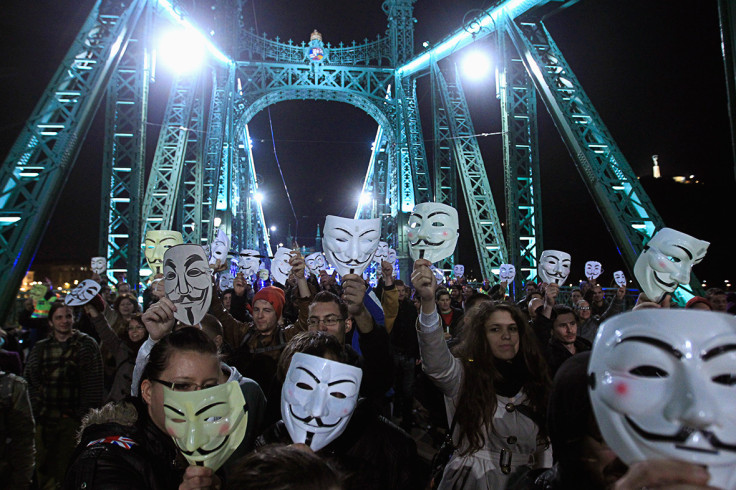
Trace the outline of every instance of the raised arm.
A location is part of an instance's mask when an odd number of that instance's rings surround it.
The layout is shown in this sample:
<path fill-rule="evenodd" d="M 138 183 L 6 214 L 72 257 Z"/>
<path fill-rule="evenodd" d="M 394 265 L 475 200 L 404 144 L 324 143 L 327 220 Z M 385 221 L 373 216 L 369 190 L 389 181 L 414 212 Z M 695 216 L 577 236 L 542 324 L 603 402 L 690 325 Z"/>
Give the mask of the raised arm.
<path fill-rule="evenodd" d="M 462 378 L 462 367 L 460 361 L 452 356 L 445 341 L 440 317 L 436 309 L 435 296 L 437 285 L 434 275 L 429 267 L 431 263 L 425 259 L 418 259 L 414 264 L 411 280 L 421 300 L 420 314 L 418 321 L 418 339 L 422 365 L 425 372 L 446 396 L 453 397 L 458 393 Z"/>

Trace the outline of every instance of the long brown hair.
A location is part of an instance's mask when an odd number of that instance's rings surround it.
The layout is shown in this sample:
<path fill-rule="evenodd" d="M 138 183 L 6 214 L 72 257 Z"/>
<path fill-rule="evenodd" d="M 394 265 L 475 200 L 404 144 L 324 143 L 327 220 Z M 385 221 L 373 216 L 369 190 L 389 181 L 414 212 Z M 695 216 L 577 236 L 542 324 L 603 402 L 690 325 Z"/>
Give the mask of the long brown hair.
<path fill-rule="evenodd" d="M 455 415 L 460 437 L 467 439 L 468 447 L 463 454 L 470 454 L 483 448 L 485 444 L 485 433 L 494 431 L 492 422 L 497 406 L 495 384 L 503 379 L 494 364 L 494 357 L 487 339 L 485 324 L 492 314 L 499 311 L 508 312 L 516 324 L 519 332 L 520 345 L 518 355 L 522 356 L 529 374 L 522 386 L 530 407 L 535 415 L 533 419 L 539 428 L 538 438 L 542 440 L 546 439 L 546 430 L 544 422 L 547 402 L 551 384 L 545 360 L 541 355 L 537 340 L 519 310 L 515 306 L 505 303 L 482 302 L 474 308 L 471 314 L 466 316 L 467 321 L 463 330 L 461 343 L 456 351 L 463 365 L 464 373 Z"/>

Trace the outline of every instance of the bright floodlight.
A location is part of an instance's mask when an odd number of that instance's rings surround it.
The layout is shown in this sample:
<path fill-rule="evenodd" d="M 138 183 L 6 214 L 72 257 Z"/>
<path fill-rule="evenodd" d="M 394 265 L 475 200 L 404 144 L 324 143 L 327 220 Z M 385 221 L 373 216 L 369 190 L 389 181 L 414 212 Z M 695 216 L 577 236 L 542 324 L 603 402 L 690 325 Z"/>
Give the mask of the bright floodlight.
<path fill-rule="evenodd" d="M 485 52 L 475 50 L 469 53 L 463 58 L 462 65 L 463 72 L 470 80 L 480 80 L 488 76 L 491 70 L 491 62 L 490 58 Z"/>
<path fill-rule="evenodd" d="M 372 200 L 372 195 L 369 193 L 361 193 L 359 197 L 359 204 L 363 206 L 366 205 L 370 204 Z"/>
<path fill-rule="evenodd" d="M 199 36 L 193 33 L 180 29 L 167 31 L 160 39 L 158 53 L 158 58 L 164 63 L 172 69 L 181 74 L 194 72 L 202 66 L 206 55 L 206 48 Z"/>
<path fill-rule="evenodd" d="M 278 229 L 277 228 L 275 225 L 272 225 L 270 228 L 271 231 L 274 232 Z"/>
<path fill-rule="evenodd" d="M 259 204 L 262 203 L 264 197 L 262 193 L 258 192 L 257 191 L 254 195 L 254 198 Z"/>

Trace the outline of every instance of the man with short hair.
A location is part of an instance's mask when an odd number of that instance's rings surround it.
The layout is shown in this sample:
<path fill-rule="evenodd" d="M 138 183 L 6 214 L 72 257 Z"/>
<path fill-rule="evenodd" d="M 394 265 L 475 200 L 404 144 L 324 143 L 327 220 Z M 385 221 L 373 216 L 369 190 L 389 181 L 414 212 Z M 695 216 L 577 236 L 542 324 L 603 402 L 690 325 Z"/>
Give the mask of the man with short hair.
<path fill-rule="evenodd" d="M 90 409 L 101 406 L 103 399 L 103 365 L 99 347 L 93 338 L 75 329 L 72 308 L 59 301 L 52 304 L 48 319 L 51 329 L 50 336 L 36 343 L 29 356 L 24 373 L 27 380 L 33 411 L 37 422 L 36 443 L 37 451 L 36 466 L 40 489 L 51 489 L 62 483 L 71 456 L 75 446 L 76 434 L 83 418 Z"/>
<path fill-rule="evenodd" d="M 600 322 L 600 318 L 591 314 L 589 303 L 585 299 L 580 299 L 573 307 L 574 310 L 578 318 L 580 323 L 578 327 L 578 336 L 587 340 L 592 343 L 594 341 Z"/>
<path fill-rule="evenodd" d="M 727 312 L 728 303 L 727 296 L 726 292 L 719 288 L 709 288 L 706 292 L 706 298 L 710 303 L 713 311 Z"/>
<path fill-rule="evenodd" d="M 574 308 L 579 301 L 583 299 L 582 293 L 580 289 L 580 288 L 575 287 L 577 288 L 572 288 L 570 295 L 570 306 Z"/>
<path fill-rule="evenodd" d="M 565 305 L 555 305 L 552 309 L 552 327 L 550 333 L 550 338 L 546 347 L 546 357 L 551 377 L 553 377 L 557 370 L 565 360 L 580 352 L 591 350 L 591 343 L 585 339 L 578 336 L 578 319 L 573 310 L 569 307 Z"/>
<path fill-rule="evenodd" d="M 458 326 L 461 325 L 461 321 L 464 314 L 463 310 L 452 306 L 451 295 L 446 289 L 438 289 L 435 295 L 435 299 L 439 313 L 443 323 L 443 328 L 445 335 L 445 340 L 456 339 L 460 333 Z"/>

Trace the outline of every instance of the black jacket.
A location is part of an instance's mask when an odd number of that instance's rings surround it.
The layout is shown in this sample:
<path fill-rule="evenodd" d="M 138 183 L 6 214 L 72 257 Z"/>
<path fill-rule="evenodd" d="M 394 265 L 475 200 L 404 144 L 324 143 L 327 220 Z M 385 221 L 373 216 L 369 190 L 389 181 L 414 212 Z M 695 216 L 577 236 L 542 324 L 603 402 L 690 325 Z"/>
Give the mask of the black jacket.
<path fill-rule="evenodd" d="M 361 398 L 344 432 L 328 445 L 317 452 L 320 457 L 334 461 L 348 475 L 345 488 L 349 490 L 358 489 L 398 489 L 409 490 L 422 487 L 418 474 L 416 444 L 410 436 L 376 412 L 375 408 Z M 292 444 L 292 441 L 282 420 L 267 429 L 256 441 L 256 447 L 274 443 Z"/>
<path fill-rule="evenodd" d="M 555 374 L 564 361 L 573 356 L 563 343 L 554 338 L 550 338 L 546 347 L 546 358 L 549 369 L 550 376 L 553 378 Z M 579 353 L 591 350 L 591 343 L 587 340 L 578 336 L 574 343 L 576 353 Z"/>
<path fill-rule="evenodd" d="M 416 331 L 416 323 L 418 315 L 417 309 L 411 300 L 406 299 L 399 302 L 399 309 L 390 334 L 390 340 L 392 348 L 395 352 L 399 352 L 415 358 L 419 358 L 419 352 L 418 341 Z"/>
<path fill-rule="evenodd" d="M 84 422 L 80 441 L 73 456 L 63 485 L 63 489 L 137 489 L 160 490 L 178 489 L 188 462 L 180 455 L 172 438 L 160 430 L 149 417 L 146 406 L 136 399 L 118 403 L 109 403 L 99 410 L 91 412 Z"/>

